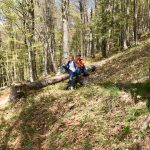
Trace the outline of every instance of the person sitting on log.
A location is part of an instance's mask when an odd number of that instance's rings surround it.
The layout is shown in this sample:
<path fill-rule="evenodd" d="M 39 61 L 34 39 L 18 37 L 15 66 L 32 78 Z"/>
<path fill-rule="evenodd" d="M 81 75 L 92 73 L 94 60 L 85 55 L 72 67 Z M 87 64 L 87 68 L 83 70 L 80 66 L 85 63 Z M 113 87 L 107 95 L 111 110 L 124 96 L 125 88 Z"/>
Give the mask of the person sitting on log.
<path fill-rule="evenodd" d="M 89 72 L 87 70 L 85 66 L 85 64 L 83 60 L 82 58 L 81 60 L 81 54 L 77 54 L 76 57 L 76 64 L 78 69 L 77 70 L 78 75 L 79 74 L 83 73 L 84 76 L 89 76 Z"/>
<path fill-rule="evenodd" d="M 72 91 L 73 90 L 74 84 L 74 82 L 73 77 L 76 76 L 76 80 L 78 80 L 78 76 L 77 69 L 78 69 L 76 64 L 74 60 L 72 55 L 70 55 L 69 60 L 66 64 L 62 65 L 62 69 L 63 68 L 68 72 L 69 76 L 69 87 Z"/>

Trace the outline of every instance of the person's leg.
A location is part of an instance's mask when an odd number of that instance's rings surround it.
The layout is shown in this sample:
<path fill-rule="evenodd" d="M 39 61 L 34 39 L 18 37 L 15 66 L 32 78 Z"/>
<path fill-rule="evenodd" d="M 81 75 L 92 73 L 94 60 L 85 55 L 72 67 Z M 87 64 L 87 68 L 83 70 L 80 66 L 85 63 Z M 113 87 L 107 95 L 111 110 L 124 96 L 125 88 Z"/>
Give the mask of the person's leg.
<path fill-rule="evenodd" d="M 81 75 L 82 71 L 81 68 L 77 68 L 76 73 L 76 83 L 80 83 L 78 84 L 83 85 L 82 81 L 81 80 Z"/>
<path fill-rule="evenodd" d="M 69 72 L 69 86 L 72 87 L 74 86 L 73 81 L 73 73 L 70 69 Z"/>
<path fill-rule="evenodd" d="M 73 88 L 73 73 L 69 68 L 64 65 L 61 66 L 63 70 L 64 68 L 65 70 L 69 75 L 69 77 L 68 88 Z"/>
<path fill-rule="evenodd" d="M 82 68 L 84 76 L 89 76 L 89 72 L 87 70 L 85 66 Z"/>
<path fill-rule="evenodd" d="M 80 68 L 77 68 L 76 70 L 76 74 L 78 74 L 78 76 L 81 72 Z"/>
<path fill-rule="evenodd" d="M 75 73 L 76 79 L 75 78 L 76 83 L 78 83 L 80 79 L 80 75 L 81 71 L 80 68 L 77 68 Z"/>
<path fill-rule="evenodd" d="M 69 80 L 73 80 L 73 73 L 70 69 L 69 72 Z"/>
<path fill-rule="evenodd" d="M 76 82 L 78 82 L 80 73 L 80 68 L 77 68 L 75 73 L 76 77 Z"/>

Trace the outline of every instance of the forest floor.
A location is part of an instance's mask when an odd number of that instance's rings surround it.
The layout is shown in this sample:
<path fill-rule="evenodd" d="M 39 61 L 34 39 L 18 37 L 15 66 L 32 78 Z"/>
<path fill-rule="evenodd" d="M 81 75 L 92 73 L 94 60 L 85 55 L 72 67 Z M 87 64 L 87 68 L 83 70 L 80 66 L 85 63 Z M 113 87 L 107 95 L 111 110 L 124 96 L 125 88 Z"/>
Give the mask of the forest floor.
<path fill-rule="evenodd" d="M 3 95 L 5 96 L 1 96 L 0 99 L 0 105 L 2 105 L 8 102 L 9 100 L 9 95 Z"/>
<path fill-rule="evenodd" d="M 95 72 L 90 75 L 88 84 L 83 86 L 78 86 L 76 90 L 70 91 L 64 90 L 67 83 L 66 81 L 35 91 L 26 99 L 14 102 L 8 102 L 0 106 L 0 149 L 23 150 L 101 150 L 150 150 L 150 127 L 145 131 L 140 131 L 140 127 L 144 121 L 149 112 L 150 92 L 150 85 L 148 79 L 149 71 L 148 71 L 150 60 L 150 40 L 147 40 L 139 45 L 100 62 L 104 64 Z"/>
<path fill-rule="evenodd" d="M 10 93 L 9 89 L 3 89 L 5 90 L 1 90 L 0 93 L 0 106 L 8 102 L 9 100 L 9 91 Z"/>

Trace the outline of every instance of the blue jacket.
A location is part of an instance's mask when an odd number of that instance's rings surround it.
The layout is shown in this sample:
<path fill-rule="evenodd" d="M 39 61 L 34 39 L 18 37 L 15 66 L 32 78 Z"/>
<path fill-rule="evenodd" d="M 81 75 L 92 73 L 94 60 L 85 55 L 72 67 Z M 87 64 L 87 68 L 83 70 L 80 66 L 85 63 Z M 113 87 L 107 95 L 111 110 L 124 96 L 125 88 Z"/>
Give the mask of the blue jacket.
<path fill-rule="evenodd" d="M 65 68 L 66 66 L 69 70 L 69 65 L 70 61 L 68 61 L 66 65 L 65 63 Z M 75 69 L 77 69 L 77 65 L 76 65 L 75 61 L 73 61 Z"/>

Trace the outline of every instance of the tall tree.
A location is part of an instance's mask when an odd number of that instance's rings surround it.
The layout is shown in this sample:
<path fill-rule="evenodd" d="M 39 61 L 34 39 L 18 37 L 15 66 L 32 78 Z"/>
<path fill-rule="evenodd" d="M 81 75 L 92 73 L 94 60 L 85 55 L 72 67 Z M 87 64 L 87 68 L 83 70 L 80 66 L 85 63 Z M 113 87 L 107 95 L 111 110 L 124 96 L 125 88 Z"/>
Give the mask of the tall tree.
<path fill-rule="evenodd" d="M 86 36 L 87 32 L 86 30 L 87 30 L 88 21 L 87 8 L 87 0 L 79 0 L 79 5 L 81 20 L 81 34 L 80 32 L 81 40 L 81 54 L 84 58 L 87 54 L 88 49 L 87 45 L 88 47 L 87 34 Z"/>
<path fill-rule="evenodd" d="M 69 13 L 69 0 L 62 0 L 62 19 L 63 33 L 63 63 L 65 63 L 68 58 L 69 54 L 69 29 L 68 25 Z"/>
<path fill-rule="evenodd" d="M 27 11 L 26 25 L 27 35 L 26 41 L 28 49 L 28 54 L 29 64 L 30 80 L 32 82 L 36 80 L 37 78 L 36 63 L 36 53 L 34 45 L 35 43 L 35 20 L 34 5 L 34 0 L 26 0 L 25 3 L 26 3 Z"/>
<path fill-rule="evenodd" d="M 107 56 L 107 52 L 106 54 L 107 48 L 107 29 L 108 31 L 107 26 L 107 13 L 108 9 L 107 9 L 109 2 L 108 0 L 102 0 L 101 6 L 102 4 L 101 8 L 102 18 L 102 26 L 101 30 L 102 38 L 102 49 L 101 47 L 102 53 L 102 55 L 105 59 Z"/>
<path fill-rule="evenodd" d="M 127 43 L 127 23 L 128 19 L 127 21 L 128 17 L 128 13 L 127 15 L 128 11 L 128 8 L 127 10 L 128 4 L 128 0 L 123 0 L 119 3 L 121 3 L 120 9 L 121 13 L 120 11 L 121 15 L 122 19 L 121 18 L 120 29 L 120 41 L 121 49 L 127 49 L 128 48 Z"/>
<path fill-rule="evenodd" d="M 39 40 L 40 40 L 42 44 L 43 54 L 44 55 L 43 60 L 43 71 L 44 75 L 47 75 L 51 73 L 51 71 L 57 72 L 56 71 L 56 65 L 54 60 L 55 46 L 55 39 L 54 16 L 54 0 L 45 0 L 40 2 L 40 9 L 42 13 L 40 14 L 42 17 L 42 23 L 40 23 L 41 29 L 40 28 Z"/>
<path fill-rule="evenodd" d="M 133 20 L 133 26 L 134 38 L 135 44 L 137 44 L 138 36 L 137 38 L 138 32 L 138 0 L 133 0 L 133 10 L 134 14 L 132 15 L 134 15 Z"/>

